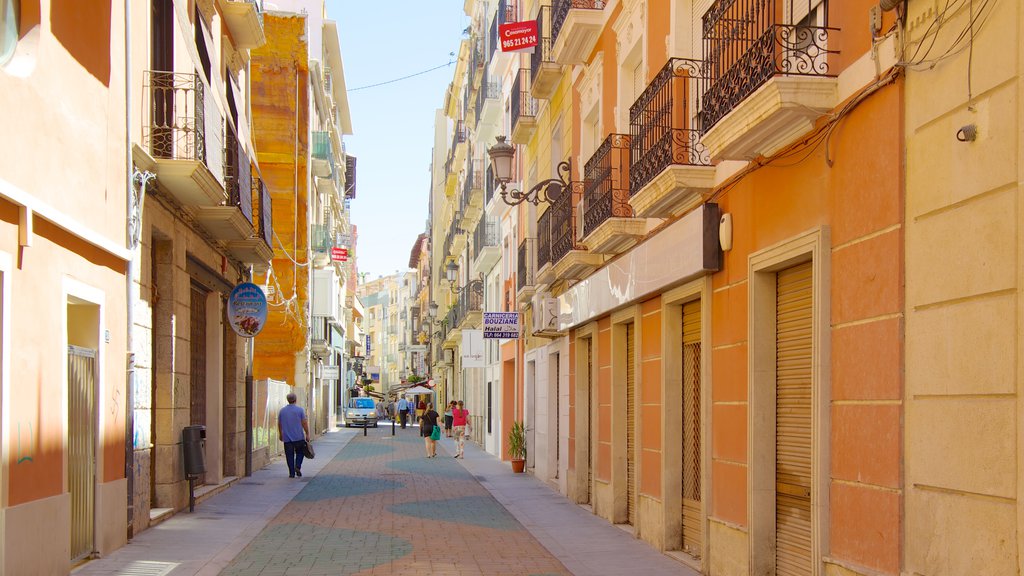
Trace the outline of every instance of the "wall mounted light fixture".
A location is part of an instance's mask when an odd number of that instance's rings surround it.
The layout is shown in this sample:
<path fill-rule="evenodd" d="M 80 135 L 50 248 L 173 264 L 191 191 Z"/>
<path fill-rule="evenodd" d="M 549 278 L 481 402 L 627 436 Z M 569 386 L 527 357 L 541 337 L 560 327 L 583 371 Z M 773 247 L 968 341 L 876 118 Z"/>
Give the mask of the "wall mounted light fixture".
<path fill-rule="evenodd" d="M 489 148 L 487 152 L 491 160 L 494 176 L 501 188 L 501 198 L 507 205 L 514 206 L 526 202 L 536 205 L 542 202 L 553 204 L 569 186 L 568 180 L 571 174 L 571 165 L 569 161 L 560 162 L 557 167 L 558 177 L 544 180 L 538 183 L 525 193 L 517 189 L 507 190 L 507 185 L 511 180 L 512 163 L 514 158 L 515 147 L 505 142 L 506 136 L 496 136 L 496 143 Z"/>

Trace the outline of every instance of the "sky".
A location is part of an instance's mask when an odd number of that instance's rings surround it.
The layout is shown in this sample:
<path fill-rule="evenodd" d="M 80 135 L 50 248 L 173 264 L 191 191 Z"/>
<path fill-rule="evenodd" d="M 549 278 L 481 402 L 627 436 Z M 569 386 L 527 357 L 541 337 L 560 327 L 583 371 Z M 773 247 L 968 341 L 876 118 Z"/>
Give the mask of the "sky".
<path fill-rule="evenodd" d="M 445 91 L 453 76 L 455 58 L 463 31 L 471 23 L 463 11 L 463 0 L 327 0 L 328 19 L 337 20 L 354 135 L 344 137 L 347 152 L 357 157 L 357 197 L 351 202 L 352 222 L 358 227 L 357 266 L 368 280 L 408 269 L 409 256 L 417 235 L 426 230 L 435 111 L 443 106 Z M 362 90 L 354 89 L 393 80 L 425 71 L 440 66 L 444 67 L 407 79 Z"/>

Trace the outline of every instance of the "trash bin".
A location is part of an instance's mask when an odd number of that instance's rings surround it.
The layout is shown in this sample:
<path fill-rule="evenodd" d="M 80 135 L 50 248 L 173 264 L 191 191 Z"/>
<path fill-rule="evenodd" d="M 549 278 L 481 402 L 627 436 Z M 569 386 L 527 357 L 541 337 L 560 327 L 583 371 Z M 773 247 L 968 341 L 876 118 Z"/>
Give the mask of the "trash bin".
<path fill-rule="evenodd" d="M 186 476 L 196 476 L 205 473 L 205 461 L 204 452 L 206 432 L 205 426 L 197 425 L 184 427 L 182 432 L 183 459 Z"/>

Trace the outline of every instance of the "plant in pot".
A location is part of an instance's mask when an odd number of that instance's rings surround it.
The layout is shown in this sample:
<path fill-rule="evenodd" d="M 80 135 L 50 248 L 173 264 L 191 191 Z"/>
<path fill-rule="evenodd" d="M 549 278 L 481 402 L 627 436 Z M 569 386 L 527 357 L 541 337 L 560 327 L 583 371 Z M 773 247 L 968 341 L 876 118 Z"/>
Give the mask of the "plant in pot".
<path fill-rule="evenodd" d="M 508 435 L 508 448 L 513 472 L 518 473 L 522 473 L 525 469 L 526 447 L 526 430 L 522 421 L 514 421 Z"/>

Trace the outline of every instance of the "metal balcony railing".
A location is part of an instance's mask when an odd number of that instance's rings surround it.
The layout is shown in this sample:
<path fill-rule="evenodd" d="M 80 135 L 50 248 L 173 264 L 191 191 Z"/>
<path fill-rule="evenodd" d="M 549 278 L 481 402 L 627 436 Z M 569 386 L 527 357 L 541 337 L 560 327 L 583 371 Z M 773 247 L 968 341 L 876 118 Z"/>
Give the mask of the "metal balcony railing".
<path fill-rule="evenodd" d="M 631 148 L 631 163 L 629 171 L 630 195 L 635 194 L 671 164 L 696 165 L 710 165 L 710 156 L 699 140 L 702 134 L 699 111 L 701 89 L 706 73 L 704 63 L 696 60 L 672 58 L 664 66 L 630 108 Z"/>
<path fill-rule="evenodd" d="M 551 256 L 551 243 L 552 239 L 551 230 L 551 220 L 553 211 L 550 206 L 538 219 L 537 224 L 537 258 L 536 265 L 538 270 L 542 269 L 544 266 L 552 263 Z"/>
<path fill-rule="evenodd" d="M 484 201 L 485 205 L 489 204 L 494 195 L 495 188 L 497 188 L 497 183 L 493 176 L 493 169 L 490 163 L 488 163 L 484 179 L 484 185 L 485 197 Z"/>
<path fill-rule="evenodd" d="M 551 241 L 551 263 L 556 264 L 567 254 L 572 250 L 581 248 L 577 243 L 575 238 L 576 222 L 576 206 L 583 201 L 584 189 L 584 182 L 571 182 L 570 187 L 571 193 L 563 193 L 551 206 L 547 212 L 551 213 L 550 227 Z"/>
<path fill-rule="evenodd" d="M 585 188 L 584 193 L 584 215 L 583 232 L 586 237 L 611 217 L 633 217 L 633 212 L 629 202 L 629 173 L 631 136 L 622 134 L 610 134 L 586 163 L 584 173 Z"/>
<path fill-rule="evenodd" d="M 475 281 L 462 288 L 459 294 L 457 304 L 455 308 L 457 312 L 456 317 L 457 326 L 461 325 L 464 320 L 468 317 L 470 313 L 482 310 L 483 302 L 483 285 L 478 281 Z"/>
<path fill-rule="evenodd" d="M 702 17 L 702 30 L 708 87 L 704 92 L 700 128 L 705 132 L 772 77 L 778 75 L 833 76 L 829 68 L 828 56 L 838 51 L 829 49 L 829 35 L 839 31 L 828 26 L 828 0 L 794 0 L 787 2 L 776 0 L 718 0 Z"/>
<path fill-rule="evenodd" d="M 570 10 L 575 9 L 603 10 L 605 5 L 604 0 L 553 0 L 552 5 L 552 15 L 551 38 L 552 46 L 556 41 L 570 11 Z"/>
<path fill-rule="evenodd" d="M 333 225 L 329 224 L 314 224 L 310 226 L 311 236 L 311 242 L 310 249 L 315 252 L 322 253 L 330 253 L 331 249 L 337 245 L 336 238 Z"/>
<path fill-rule="evenodd" d="M 324 317 L 318 317 L 314 316 L 310 322 L 310 339 L 314 345 L 328 346 L 330 342 L 331 329 L 328 318 Z"/>
<path fill-rule="evenodd" d="M 267 246 L 273 248 L 273 232 L 272 201 L 269 191 L 262 179 L 262 177 L 257 171 L 253 176 L 252 182 L 254 195 L 259 199 L 258 207 L 259 227 L 259 236 L 265 242 Z"/>
<path fill-rule="evenodd" d="M 226 140 L 224 153 L 225 183 L 228 193 L 230 205 L 237 206 L 251 225 L 253 222 L 253 208 L 252 204 L 253 194 L 253 186 L 250 160 L 242 144 L 237 137 L 234 128 L 229 122 L 226 127 Z"/>
<path fill-rule="evenodd" d="M 543 64 L 548 63 L 554 64 L 554 59 L 552 53 L 553 40 L 552 37 L 552 27 L 551 6 L 545 5 L 539 8 L 537 19 L 538 33 L 539 37 L 537 46 L 533 50 L 531 57 L 531 82 L 535 79 Z"/>
<path fill-rule="evenodd" d="M 478 222 L 474 232 L 473 241 L 473 259 L 475 260 L 483 249 L 490 247 L 498 247 L 498 223 L 493 218 L 485 216 Z"/>
<path fill-rule="evenodd" d="M 312 131 L 311 153 L 316 159 L 333 161 L 332 144 L 329 132 L 325 131 Z"/>
<path fill-rule="evenodd" d="M 524 68 L 520 70 L 515 79 L 512 87 L 510 108 L 511 122 L 513 129 L 521 117 L 526 117 L 534 118 L 537 113 L 537 103 L 530 92 L 530 71 Z"/>
<path fill-rule="evenodd" d="M 205 124 L 204 85 L 200 76 L 195 73 L 179 73 L 159 71 L 146 71 L 144 75 L 144 96 L 151 105 L 148 124 L 145 128 L 144 140 L 152 156 L 159 159 L 188 160 L 207 162 Z"/>
<path fill-rule="evenodd" d="M 536 265 L 535 255 L 536 253 L 536 238 L 526 238 L 519 246 L 517 256 L 517 290 L 522 291 L 525 287 L 535 285 Z"/>
<path fill-rule="evenodd" d="M 518 18 L 517 15 L 518 13 L 516 0 L 498 0 L 497 17 L 499 24 L 503 24 L 511 22 L 516 22 Z"/>

